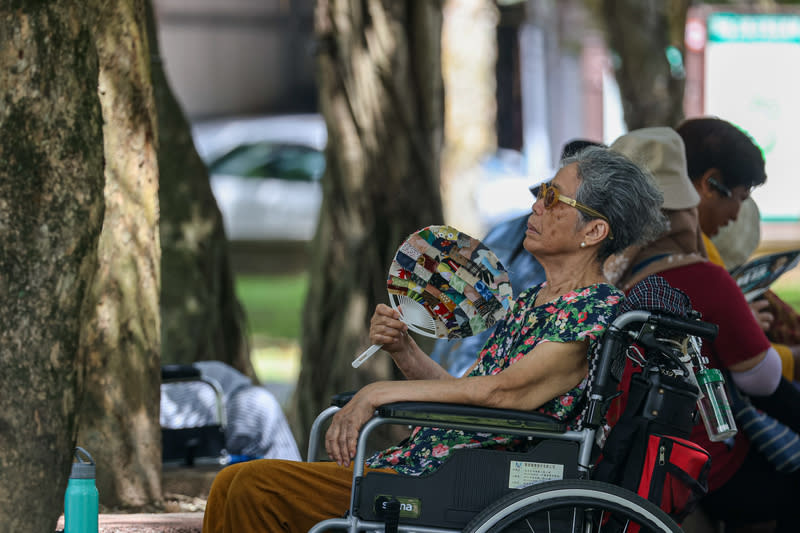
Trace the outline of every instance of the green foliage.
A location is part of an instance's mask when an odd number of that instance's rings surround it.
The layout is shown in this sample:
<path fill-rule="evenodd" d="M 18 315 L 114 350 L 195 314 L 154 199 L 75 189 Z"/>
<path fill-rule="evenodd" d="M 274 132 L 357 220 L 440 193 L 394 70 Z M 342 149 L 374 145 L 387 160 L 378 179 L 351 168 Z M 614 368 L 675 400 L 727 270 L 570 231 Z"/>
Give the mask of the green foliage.
<path fill-rule="evenodd" d="M 273 275 L 238 275 L 235 280 L 237 296 L 245 309 L 252 347 L 251 360 L 259 381 L 263 383 L 283 383 L 293 386 L 299 373 L 300 357 L 299 344 L 302 319 L 302 311 L 308 286 L 308 275 L 306 271 L 295 274 Z"/>
<path fill-rule="evenodd" d="M 774 283 L 772 287 L 773 291 L 783 300 L 790 305 L 796 310 L 800 312 L 800 277 L 789 274 L 785 279 L 781 278 Z"/>
<path fill-rule="evenodd" d="M 758 3 L 750 1 L 736 0 L 715 0 L 712 2 L 705 2 L 703 3 L 724 4 L 740 7 L 748 7 L 755 4 L 758 7 L 773 5 L 790 4 L 788 5 L 800 4 L 800 0 L 768 0 Z"/>
<path fill-rule="evenodd" d="M 301 315 L 308 286 L 307 272 L 295 274 L 279 275 L 240 275 L 236 277 L 236 293 L 246 312 L 250 334 L 254 337 L 300 340 Z"/>

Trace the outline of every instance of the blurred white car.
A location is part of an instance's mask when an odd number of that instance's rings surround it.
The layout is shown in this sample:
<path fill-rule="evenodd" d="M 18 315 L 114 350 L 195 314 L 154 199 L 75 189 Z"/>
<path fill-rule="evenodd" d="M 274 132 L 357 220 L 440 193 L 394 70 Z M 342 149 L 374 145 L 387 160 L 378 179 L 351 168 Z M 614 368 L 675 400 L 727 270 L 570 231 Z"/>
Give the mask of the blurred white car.
<path fill-rule="evenodd" d="M 228 239 L 232 241 L 309 241 L 316 229 L 322 197 L 321 179 L 325 168 L 324 151 L 327 135 L 324 119 L 318 114 L 256 117 L 236 117 L 196 123 L 191 127 L 196 148 L 209 169 L 212 190 L 222 215 Z M 479 167 L 480 175 L 474 191 L 480 222 L 487 229 L 499 222 L 530 210 L 533 199 L 528 191 L 531 181 L 525 174 L 523 155 L 513 150 L 501 149 L 483 159 Z"/>
<path fill-rule="evenodd" d="M 316 228 L 322 197 L 321 180 L 325 167 L 324 149 L 327 139 L 324 121 L 320 115 L 287 115 L 266 117 L 221 119 L 193 124 L 192 132 L 196 148 L 209 168 L 211 187 L 221 212 L 228 239 L 232 241 L 306 241 L 312 238 Z"/>

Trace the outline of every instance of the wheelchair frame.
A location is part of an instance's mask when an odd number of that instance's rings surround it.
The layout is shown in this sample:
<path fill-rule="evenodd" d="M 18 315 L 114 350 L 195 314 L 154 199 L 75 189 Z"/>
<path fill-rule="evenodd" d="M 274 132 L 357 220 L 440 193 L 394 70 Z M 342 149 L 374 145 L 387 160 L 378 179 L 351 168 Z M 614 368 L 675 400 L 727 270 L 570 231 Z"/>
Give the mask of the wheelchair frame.
<path fill-rule="evenodd" d="M 576 483 L 588 482 L 587 489 L 599 503 L 607 496 L 618 501 L 627 500 L 625 506 L 647 516 L 662 531 L 682 531 L 668 515 L 649 502 L 634 493 L 618 487 L 590 480 L 593 450 L 597 430 L 601 425 L 610 400 L 617 395 L 617 389 L 625 364 L 625 352 L 630 344 L 638 342 L 659 350 L 669 350 L 668 346 L 659 343 L 658 338 L 666 334 L 701 337 L 715 337 L 718 326 L 700 321 L 698 314 L 686 319 L 658 312 L 635 310 L 619 315 L 604 333 L 600 354 L 595 357 L 595 371 L 592 377 L 590 360 L 590 381 L 580 429 L 566 431 L 566 423 L 540 413 L 426 402 L 400 402 L 379 407 L 360 432 L 354 464 L 350 507 L 347 517 L 324 520 L 313 527 L 308 533 L 315 533 L 331 529 L 351 532 L 384 530 L 386 522 L 362 519 L 361 490 L 365 477 L 382 473 L 364 474 L 368 438 L 372 431 L 385 424 L 409 425 L 517 435 L 523 437 L 578 443 L 576 479 L 546 482 L 546 492 L 562 490 L 577 495 Z M 316 460 L 323 426 L 341 407 L 332 405 L 321 413 L 312 425 L 307 458 L 308 462 Z M 455 533 L 463 529 L 401 522 L 397 532 L 438 533 Z M 533 493 L 542 493 L 545 483 L 524 488 L 507 490 L 507 494 L 528 490 Z M 478 450 L 460 450 L 453 453 L 467 453 Z M 396 474 L 383 474 L 392 477 Z"/>
<path fill-rule="evenodd" d="M 214 391 L 217 423 L 198 427 L 188 427 L 171 429 L 167 428 L 161 428 L 162 440 L 162 463 L 169 465 L 194 466 L 195 463 L 219 464 L 225 452 L 225 430 L 227 426 L 227 421 L 224 402 L 224 393 L 221 385 L 217 380 L 207 376 L 203 376 L 199 368 L 192 365 L 173 364 L 161 366 L 161 384 L 170 384 L 183 382 L 191 382 L 202 383 L 210 387 Z"/>

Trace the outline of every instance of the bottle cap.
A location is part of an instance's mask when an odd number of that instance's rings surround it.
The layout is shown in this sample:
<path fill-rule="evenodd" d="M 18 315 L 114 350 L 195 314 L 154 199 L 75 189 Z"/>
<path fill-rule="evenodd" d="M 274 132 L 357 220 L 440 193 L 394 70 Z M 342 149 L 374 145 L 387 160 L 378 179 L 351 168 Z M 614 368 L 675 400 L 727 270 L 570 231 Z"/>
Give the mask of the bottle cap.
<path fill-rule="evenodd" d="M 724 379 L 722 373 L 719 369 L 713 368 L 707 368 L 700 371 L 696 374 L 696 378 L 699 384 L 703 385 L 706 384 L 718 382 L 724 382 Z"/>
<path fill-rule="evenodd" d="M 75 452 L 75 457 L 78 462 L 73 462 L 70 475 L 70 479 L 94 479 L 96 474 L 96 467 L 92 457 L 86 450 L 80 447 L 76 447 Z M 84 458 L 89 459 L 85 462 Z M 84 457 L 80 457 L 82 453 Z"/>

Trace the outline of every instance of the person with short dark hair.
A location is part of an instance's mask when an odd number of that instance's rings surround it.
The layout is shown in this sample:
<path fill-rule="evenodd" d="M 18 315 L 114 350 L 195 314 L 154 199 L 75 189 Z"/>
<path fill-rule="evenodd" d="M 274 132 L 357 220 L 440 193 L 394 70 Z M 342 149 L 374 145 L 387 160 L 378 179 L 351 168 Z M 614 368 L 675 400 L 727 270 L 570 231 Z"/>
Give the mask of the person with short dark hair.
<path fill-rule="evenodd" d="M 742 201 L 748 198 L 752 189 L 765 183 L 767 178 L 764 159 L 760 149 L 747 134 L 729 122 L 715 117 L 689 118 L 675 129 L 682 139 L 686 152 L 687 169 L 688 175 L 699 195 L 698 211 L 700 227 L 707 237 L 714 237 L 721 227 L 737 218 Z"/>
<path fill-rule="evenodd" d="M 716 117 L 688 118 L 676 130 L 684 142 L 686 153 L 688 174 L 700 197 L 698 208 L 699 220 L 705 247 L 709 260 L 728 269 L 734 266 L 726 264 L 712 239 L 725 227 L 736 222 L 744 201 L 750 198 L 750 190 L 766 182 L 765 160 L 759 147 L 746 133 L 731 123 Z M 781 359 L 784 374 L 790 381 L 800 376 L 800 324 L 797 314 L 772 291 L 767 291 L 762 297 L 750 303 L 751 310 Z M 776 317 L 781 317 L 780 323 L 776 325 Z"/>

